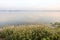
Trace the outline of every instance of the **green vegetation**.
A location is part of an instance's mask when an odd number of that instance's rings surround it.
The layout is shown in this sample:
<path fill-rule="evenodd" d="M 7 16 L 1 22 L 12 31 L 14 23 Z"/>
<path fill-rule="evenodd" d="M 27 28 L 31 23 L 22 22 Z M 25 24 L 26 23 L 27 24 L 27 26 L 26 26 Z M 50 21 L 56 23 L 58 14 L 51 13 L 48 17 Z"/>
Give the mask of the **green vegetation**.
<path fill-rule="evenodd" d="M 55 28 L 56 27 L 60 28 L 60 22 L 56 22 L 52 24 Z"/>
<path fill-rule="evenodd" d="M 7 27 L 3 27 L 0 32 L 0 37 L 1 39 L 10 40 L 60 40 L 60 28 L 53 28 L 46 25 L 21 25 L 14 27 L 15 26 L 11 27 L 13 26 Z"/>

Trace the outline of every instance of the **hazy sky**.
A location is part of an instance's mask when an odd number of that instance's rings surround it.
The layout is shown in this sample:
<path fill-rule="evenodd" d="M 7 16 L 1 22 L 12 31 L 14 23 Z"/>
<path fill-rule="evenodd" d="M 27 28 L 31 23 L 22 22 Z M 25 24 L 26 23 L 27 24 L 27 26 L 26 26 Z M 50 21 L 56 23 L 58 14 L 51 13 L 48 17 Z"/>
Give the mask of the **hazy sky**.
<path fill-rule="evenodd" d="M 0 9 L 15 9 L 28 10 L 60 10 L 60 0 L 0 0 Z"/>

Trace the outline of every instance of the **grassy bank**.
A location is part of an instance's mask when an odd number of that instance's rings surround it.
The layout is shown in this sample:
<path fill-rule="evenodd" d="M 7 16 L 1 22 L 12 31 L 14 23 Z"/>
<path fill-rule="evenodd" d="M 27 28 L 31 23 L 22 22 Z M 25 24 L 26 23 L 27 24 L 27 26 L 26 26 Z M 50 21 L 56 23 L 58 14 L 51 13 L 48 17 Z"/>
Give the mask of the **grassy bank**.
<path fill-rule="evenodd" d="M 3 27 L 0 32 L 0 38 L 6 40 L 60 40 L 60 28 L 52 28 L 46 25 L 21 25 L 19 26 L 14 26 L 16 27 L 12 26 L 8 27 L 7 25 L 7 27 Z"/>

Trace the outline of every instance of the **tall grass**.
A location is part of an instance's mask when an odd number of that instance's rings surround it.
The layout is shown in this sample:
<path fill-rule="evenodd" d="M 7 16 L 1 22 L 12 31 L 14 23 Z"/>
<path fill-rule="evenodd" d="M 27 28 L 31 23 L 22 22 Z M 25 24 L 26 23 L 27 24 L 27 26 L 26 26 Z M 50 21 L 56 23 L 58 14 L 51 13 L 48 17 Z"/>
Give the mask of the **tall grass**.
<path fill-rule="evenodd" d="M 21 25 L 23 26 L 11 27 L 3 27 L 1 31 L 0 32 L 0 38 L 4 39 L 3 38 L 6 40 L 60 40 L 60 28 L 52 28 L 48 26 L 44 25 Z"/>

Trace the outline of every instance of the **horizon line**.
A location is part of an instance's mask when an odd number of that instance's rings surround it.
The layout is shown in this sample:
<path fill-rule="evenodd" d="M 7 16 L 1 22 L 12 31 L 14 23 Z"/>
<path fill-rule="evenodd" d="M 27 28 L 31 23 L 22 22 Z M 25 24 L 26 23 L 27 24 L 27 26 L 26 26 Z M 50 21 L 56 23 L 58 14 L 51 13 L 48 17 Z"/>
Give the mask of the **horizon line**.
<path fill-rule="evenodd" d="M 0 12 L 22 12 L 20 11 L 25 12 L 23 11 L 32 12 L 60 12 L 60 10 L 17 10 L 13 9 L 15 10 L 0 10 Z"/>

